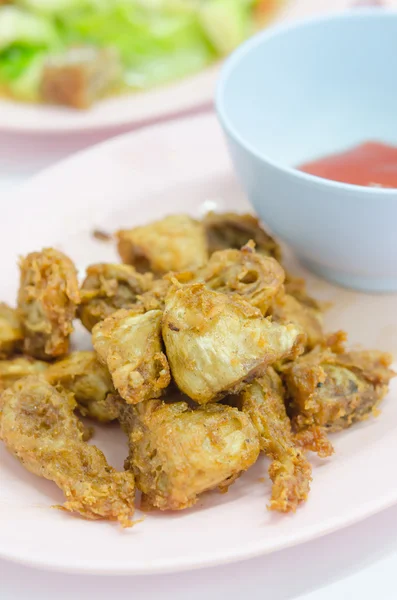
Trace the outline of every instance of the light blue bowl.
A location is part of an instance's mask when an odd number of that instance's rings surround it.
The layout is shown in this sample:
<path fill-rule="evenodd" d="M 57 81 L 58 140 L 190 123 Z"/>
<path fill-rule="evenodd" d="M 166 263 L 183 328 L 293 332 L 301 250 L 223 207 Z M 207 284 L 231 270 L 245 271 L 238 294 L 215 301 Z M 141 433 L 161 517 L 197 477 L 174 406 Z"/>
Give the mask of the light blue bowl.
<path fill-rule="evenodd" d="M 316 273 L 336 283 L 360 290 L 382 292 L 397 291 L 397 190 L 362 187 L 329 181 L 300 172 L 293 167 L 314 158 L 347 148 L 364 141 L 377 140 L 397 145 L 397 13 L 379 9 L 356 10 L 343 14 L 270 29 L 258 35 L 239 48 L 225 64 L 218 86 L 216 102 L 219 118 L 226 134 L 235 169 L 248 196 L 260 217 L 267 223 L 274 233 L 291 245 L 302 262 Z"/>

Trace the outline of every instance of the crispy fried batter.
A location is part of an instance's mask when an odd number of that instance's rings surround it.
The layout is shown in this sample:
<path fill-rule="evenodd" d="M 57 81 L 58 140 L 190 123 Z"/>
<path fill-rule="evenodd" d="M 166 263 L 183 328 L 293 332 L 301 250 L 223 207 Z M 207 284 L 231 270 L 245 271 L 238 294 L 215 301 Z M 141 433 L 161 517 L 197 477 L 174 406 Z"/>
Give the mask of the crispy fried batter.
<path fill-rule="evenodd" d="M 279 294 L 272 304 L 269 312 L 273 317 L 275 321 L 282 323 L 292 323 L 299 328 L 306 334 L 307 338 L 306 348 L 310 350 L 323 342 L 325 337 L 322 325 L 322 317 L 320 311 L 301 303 L 294 297 L 288 294 Z"/>
<path fill-rule="evenodd" d="M 389 380 L 395 375 L 389 367 L 392 361 L 391 355 L 375 351 L 346 352 L 338 354 L 328 348 L 318 347 L 311 352 L 285 367 L 285 378 L 290 399 L 289 410 L 293 419 L 294 427 L 299 431 L 314 425 L 327 428 L 328 431 L 337 431 L 347 428 L 355 422 L 363 420 L 376 413 L 377 406 L 387 393 Z"/>
<path fill-rule="evenodd" d="M 152 283 L 150 289 L 142 294 L 139 298 L 139 300 L 142 304 L 145 311 L 156 310 L 164 310 L 165 303 L 165 299 L 171 285 L 170 280 L 166 277 L 162 279 L 155 279 Z"/>
<path fill-rule="evenodd" d="M 294 439 L 297 445 L 306 451 L 309 451 L 317 454 L 321 458 L 326 458 L 330 456 L 334 453 L 334 449 L 327 436 L 325 429 L 321 427 L 313 425 L 294 434 Z"/>
<path fill-rule="evenodd" d="M 47 248 L 40 252 L 31 253 L 20 261 L 20 285 L 18 297 L 18 308 L 21 319 L 24 335 L 24 352 L 36 358 L 47 360 L 67 353 L 69 345 L 69 337 L 73 329 L 72 323 L 80 300 L 76 269 L 70 259 L 62 253 L 51 248 Z"/>
<path fill-rule="evenodd" d="M 231 296 L 236 295 L 241 297 L 255 307 L 259 308 L 265 316 L 274 298 L 282 292 L 285 274 L 280 264 L 273 258 L 256 253 L 253 241 L 249 243 L 240 250 L 224 250 L 213 253 L 208 263 L 195 271 L 181 273 L 175 278 L 182 283 L 193 283 L 202 282 L 211 290 L 221 292 Z"/>
<path fill-rule="evenodd" d="M 91 351 L 78 351 L 72 353 L 62 360 L 55 363 L 49 367 L 45 375 L 46 379 L 51 385 L 60 386 L 69 392 L 73 393 L 77 402 L 80 413 L 84 416 L 90 417 L 104 423 L 118 418 L 118 398 L 109 372 L 105 366 L 100 363 L 95 352 Z"/>
<path fill-rule="evenodd" d="M 311 474 L 311 468 L 310 464 L 295 442 L 291 431 L 291 427 L 284 403 L 284 391 L 281 379 L 273 369 L 269 368 L 264 376 L 245 388 L 242 395 L 242 409 L 251 419 L 259 434 L 261 450 L 273 460 L 269 468 L 269 474 L 273 484 L 271 501 L 269 509 L 284 512 L 295 511 L 301 501 L 305 501 L 310 490 Z"/>
<path fill-rule="evenodd" d="M 12 355 L 22 347 L 23 335 L 19 317 L 17 311 L 4 303 L 0 303 L 0 359 L 6 358 Z"/>
<path fill-rule="evenodd" d="M 120 310 L 95 326 L 93 330 L 93 344 L 101 362 L 108 366 L 115 388 L 126 401 L 133 404 L 146 400 L 159 397 L 170 383 L 170 373 L 167 359 L 162 350 L 161 329 L 162 312 L 153 310 L 137 316 L 134 311 Z"/>
<path fill-rule="evenodd" d="M 346 332 L 342 330 L 337 331 L 327 335 L 324 341 L 321 345 L 324 349 L 327 348 L 333 352 L 337 354 L 341 354 L 345 353 L 345 349 L 348 336 Z"/>
<path fill-rule="evenodd" d="M 200 223 L 185 215 L 173 215 L 147 225 L 138 227 L 128 230 L 122 230 L 117 233 L 119 253 L 124 263 L 134 265 L 139 272 L 151 271 L 159 276 L 170 271 L 178 271 L 197 268 L 206 262 L 208 258 L 207 246 L 204 229 Z"/>
<path fill-rule="evenodd" d="M 277 243 L 261 226 L 258 219 L 249 214 L 225 213 L 217 214 L 219 213 L 211 212 L 204 217 L 203 222 L 207 237 L 209 250 L 210 255 L 216 251 L 228 249 L 239 249 L 246 245 L 250 240 L 254 240 L 258 253 L 275 258 L 279 263 L 281 260 L 281 249 Z"/>
<path fill-rule="evenodd" d="M 137 272 L 133 266 L 121 264 L 110 264 L 103 263 L 92 265 L 87 269 L 86 276 L 81 289 L 81 303 L 78 310 L 78 315 L 89 332 L 95 325 L 119 309 L 136 309 L 137 314 L 145 311 L 143 304 L 139 300 L 139 296 L 151 288 L 154 277 L 148 273 L 143 275 Z"/>
<path fill-rule="evenodd" d="M 42 373 L 48 368 L 48 363 L 42 361 L 36 360 L 31 357 L 17 356 L 16 357 L 0 361 L 0 392 L 11 386 L 20 379 L 27 376 Z"/>
<path fill-rule="evenodd" d="M 30 472 L 53 481 L 65 494 L 67 500 L 64 506 L 65 510 L 77 512 L 87 519 L 101 519 L 118 520 L 124 528 L 130 526 L 134 507 L 134 475 L 130 472 L 117 472 L 109 466 L 102 452 L 97 448 L 83 441 L 83 429 L 80 422 L 74 414 L 75 402 L 72 395 L 58 392 L 42 377 L 33 376 L 20 380 L 0 396 L 0 437 L 11 453 L 15 455 Z"/>
<path fill-rule="evenodd" d="M 203 218 L 203 224 L 207 235 L 208 245 L 210 255 L 217 251 L 229 249 L 239 249 L 246 245 L 250 240 L 254 241 L 258 253 L 267 256 L 274 257 L 280 264 L 282 261 L 282 253 L 279 245 L 261 226 L 258 219 L 249 214 L 225 213 L 220 213 L 210 212 Z M 307 293 L 305 280 L 297 278 L 287 272 L 285 280 L 285 287 L 288 294 L 295 297 L 300 303 L 321 312 L 322 308 L 321 303 L 318 302 Z"/>
<path fill-rule="evenodd" d="M 135 406 L 124 406 L 121 410 L 121 423 L 129 438 L 130 454 L 126 464 L 135 474 L 137 487 L 143 492 L 145 505 L 165 510 L 180 510 L 195 504 L 199 494 L 218 487 L 225 491 L 243 471 L 247 470 L 257 459 L 259 452 L 259 444 L 256 432 L 249 419 L 242 412 L 230 407 L 218 405 L 209 405 L 192 410 L 185 402 L 176 402 L 169 404 L 156 400 L 150 400 Z"/>
<path fill-rule="evenodd" d="M 296 277 L 287 272 L 286 275 L 285 285 L 285 289 L 286 293 L 293 297 L 301 304 L 319 313 L 321 313 L 327 305 L 327 303 L 323 303 L 316 300 L 315 298 L 311 297 L 307 291 L 306 283 L 304 279 Z"/>
<path fill-rule="evenodd" d="M 167 296 L 163 322 L 163 336 L 172 374 L 180 390 L 198 403 L 203 404 L 219 399 L 227 393 L 238 393 L 245 383 L 260 374 L 272 363 L 283 358 L 295 356 L 301 352 L 304 336 L 292 325 L 279 325 L 264 318 L 259 310 L 237 296 L 231 297 L 224 294 L 208 290 L 204 284 L 193 284 L 179 287 L 174 286 Z"/>

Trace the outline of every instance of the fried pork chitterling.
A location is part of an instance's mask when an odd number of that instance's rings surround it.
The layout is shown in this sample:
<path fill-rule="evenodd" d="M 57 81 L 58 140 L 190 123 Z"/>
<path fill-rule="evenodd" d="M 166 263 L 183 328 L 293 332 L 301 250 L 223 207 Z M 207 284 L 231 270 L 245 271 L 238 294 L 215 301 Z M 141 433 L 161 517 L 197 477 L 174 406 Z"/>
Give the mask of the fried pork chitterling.
<path fill-rule="evenodd" d="M 170 373 L 167 359 L 162 348 L 161 330 L 162 312 L 154 309 L 138 316 L 134 311 L 119 310 L 93 328 L 93 345 L 102 363 L 108 367 L 115 387 L 119 394 L 129 403 L 135 404 L 142 401 L 161 396 L 170 383 Z"/>
<path fill-rule="evenodd" d="M 225 491 L 243 471 L 247 470 L 257 459 L 259 452 L 258 436 L 249 418 L 239 410 L 225 406 L 213 404 L 191 409 L 186 402 L 175 402 L 167 404 L 159 400 L 150 400 L 134 406 L 124 404 L 120 411 L 122 425 L 129 438 L 130 453 L 125 466 L 134 472 L 137 487 L 143 492 L 143 503 L 146 508 L 154 507 L 163 510 L 180 510 L 196 504 L 199 494 L 218 487 Z"/>
<path fill-rule="evenodd" d="M 23 342 L 23 334 L 20 321 L 17 310 L 10 307 L 4 303 L 0 303 L 0 360 L 11 356 L 22 348 Z"/>
<path fill-rule="evenodd" d="M 66 497 L 65 509 L 77 513 L 88 519 L 101 519 L 118 520 L 124 528 L 130 526 L 134 508 L 135 486 L 133 472 L 118 472 L 109 466 L 102 451 L 84 441 L 84 429 L 74 413 L 75 403 L 73 395 L 55 389 L 43 377 L 31 376 L 18 381 L 0 396 L 0 438 L 5 444 L 10 452 L 17 457 L 28 471 L 55 482 L 64 493 Z"/>
<path fill-rule="evenodd" d="M 76 351 L 50 366 L 44 376 L 51 385 L 60 386 L 67 391 L 73 393 L 80 413 L 101 422 L 114 421 L 118 416 L 118 398 L 108 369 L 100 363 L 95 352 L 91 351 Z"/>
<path fill-rule="evenodd" d="M 269 468 L 269 474 L 273 484 L 270 509 L 285 512 L 295 511 L 299 504 L 307 499 L 310 488 L 312 468 L 306 457 L 295 441 L 291 429 L 291 424 L 286 412 L 284 401 L 284 391 L 282 381 L 276 372 L 270 367 L 263 376 L 246 387 L 242 394 L 242 409 L 251 419 L 258 432 L 262 451 L 271 458 L 272 462 Z"/>
<path fill-rule="evenodd" d="M 36 358 L 46 360 L 64 355 L 69 351 L 69 337 L 73 330 L 72 324 L 80 298 L 76 269 L 70 259 L 62 253 L 51 248 L 47 248 L 40 252 L 31 253 L 20 261 L 20 284 L 18 296 L 18 309 L 24 336 L 24 352 Z"/>
<path fill-rule="evenodd" d="M 194 284 L 189 286 L 173 287 L 167 296 L 162 328 L 166 351 L 173 377 L 180 390 L 198 403 L 203 404 L 217 400 L 227 393 L 238 393 L 245 383 L 263 372 L 271 364 L 283 358 L 293 357 L 301 352 L 304 336 L 293 324 L 281 325 L 264 318 L 260 311 L 238 297 L 230 297 L 224 294 L 208 290 L 204 284 Z"/>
<path fill-rule="evenodd" d="M 140 272 L 150 271 L 158 275 L 162 275 L 171 271 L 179 271 L 196 268 L 204 264 L 208 259 L 207 243 L 204 229 L 201 223 L 186 215 L 173 215 L 147 225 L 141 226 L 128 230 L 122 230 L 117 233 L 119 253 L 124 263 L 132 265 Z"/>
<path fill-rule="evenodd" d="M 301 357 L 287 367 L 284 375 L 289 395 L 289 409 L 294 427 L 298 430 L 303 430 L 313 424 L 323 427 L 330 431 L 337 431 L 347 428 L 356 422 L 368 418 L 371 414 L 376 413 L 377 407 L 388 391 L 388 383 L 395 374 L 390 368 L 392 357 L 388 354 L 377 351 L 356 351 L 337 353 L 328 348 L 318 347 L 311 352 Z"/>

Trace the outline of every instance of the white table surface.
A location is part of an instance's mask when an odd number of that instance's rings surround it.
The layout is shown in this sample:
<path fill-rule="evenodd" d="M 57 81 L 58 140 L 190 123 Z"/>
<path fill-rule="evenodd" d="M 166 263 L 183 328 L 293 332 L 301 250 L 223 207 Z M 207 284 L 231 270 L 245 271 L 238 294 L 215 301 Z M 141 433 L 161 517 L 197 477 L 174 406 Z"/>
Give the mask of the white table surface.
<path fill-rule="evenodd" d="M 397 600 L 397 506 L 349 528 L 315 541 L 268 556 L 232 565 L 172 575 L 127 577 L 104 577 L 66 575 L 35 570 L 5 561 L 0 561 L 0 600 L 69 600 L 82 598 L 100 600 L 119 598 L 175 600 L 209 600 L 225 598 L 229 600 L 252 599 L 293 600 Z M 0 133 L 0 203 L 2 210 L 6 209 L 9 193 L 16 186 L 41 169 L 74 152 L 106 138 L 100 135 L 71 136 L 61 139 L 46 137 L 4 135 Z M 390 465 L 390 476 L 395 477 L 395 466 Z M 368 472 L 368 486 L 372 475 Z"/>

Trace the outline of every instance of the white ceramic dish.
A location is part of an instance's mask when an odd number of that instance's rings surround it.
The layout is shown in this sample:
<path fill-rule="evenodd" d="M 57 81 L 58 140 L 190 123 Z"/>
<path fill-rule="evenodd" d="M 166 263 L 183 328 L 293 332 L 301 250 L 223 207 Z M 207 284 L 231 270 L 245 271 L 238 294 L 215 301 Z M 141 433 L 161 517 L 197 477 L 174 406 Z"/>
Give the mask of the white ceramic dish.
<path fill-rule="evenodd" d="M 207 106 L 212 103 L 219 65 L 215 65 L 203 72 L 172 85 L 145 93 L 129 94 L 100 102 L 88 111 L 80 111 L 48 106 L 31 105 L 0 99 L 0 130 L 24 133 L 66 133 L 116 128 L 161 118 Z M 291 0 L 275 21 L 298 18 L 313 14 L 342 10 L 352 4 L 347 0 L 330 0 L 320 3 L 316 0 Z"/>
<path fill-rule="evenodd" d="M 259 480 L 266 476 L 267 462 L 263 458 L 224 495 L 215 492 L 203 496 L 195 508 L 176 514 L 152 514 L 131 530 L 123 531 L 116 525 L 104 522 L 89 522 L 49 507 L 62 501 L 62 495 L 53 484 L 31 475 L 0 445 L 0 557 L 44 568 L 66 571 L 114 574 L 154 573 L 196 568 L 244 559 L 294 545 L 349 525 L 397 502 L 397 482 L 390 472 L 397 459 L 397 387 L 394 383 L 381 415 L 333 438 L 337 451 L 333 459 L 323 462 L 314 460 L 314 479 L 309 502 L 294 515 L 277 515 L 266 511 L 270 485 Z M 168 213 L 187 211 L 196 216 L 211 207 L 243 211 L 249 209 L 232 174 L 223 138 L 214 117 L 202 117 L 152 128 L 111 141 L 71 158 L 36 177 L 7 201 L 8 210 L 2 221 L 0 299 L 12 302 L 15 296 L 17 275 L 15 263 L 18 254 L 52 243 L 69 254 L 82 271 L 90 263 L 117 259 L 112 245 L 94 240 L 90 233 L 94 227 L 110 231 L 118 227 L 142 223 Z M 346 328 L 351 333 L 351 342 L 397 352 L 397 320 L 394 297 L 362 295 L 334 287 L 309 275 L 312 293 L 335 303 L 327 317 L 328 329 Z M 99 429 L 94 442 L 102 447 L 113 464 L 120 467 L 127 452 L 123 434 L 115 427 Z M 84 347 L 89 343 L 89 337 L 79 330 L 76 336 Z M 292 270 L 302 273 L 293 263 Z"/>

